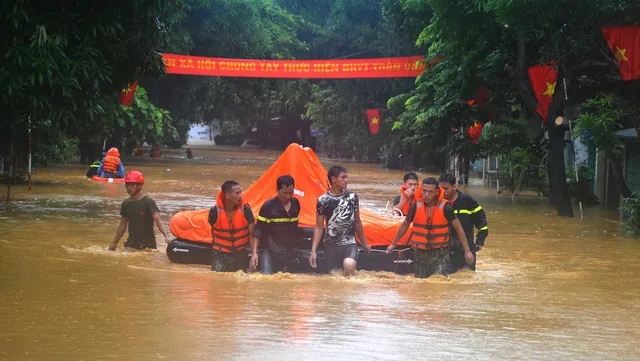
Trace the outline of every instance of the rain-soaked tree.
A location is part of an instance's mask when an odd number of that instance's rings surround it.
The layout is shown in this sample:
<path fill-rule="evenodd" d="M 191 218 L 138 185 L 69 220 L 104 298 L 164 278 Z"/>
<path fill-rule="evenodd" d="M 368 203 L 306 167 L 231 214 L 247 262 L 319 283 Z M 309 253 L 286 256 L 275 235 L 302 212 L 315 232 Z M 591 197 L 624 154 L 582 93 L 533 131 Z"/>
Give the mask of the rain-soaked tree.
<path fill-rule="evenodd" d="M 158 50 L 165 45 L 167 33 L 162 14 L 173 12 L 182 4 L 176 0 L 134 0 L 123 2 L 17 0 L 0 3 L 0 41 L 3 51 L 0 63 L 0 110 L 3 116 L 0 122 L 0 152 L 7 161 L 10 152 L 25 152 L 28 129 L 32 129 L 34 150 L 40 161 L 64 160 L 74 148 L 76 138 L 95 134 L 95 126 L 104 124 L 105 109 L 115 103 L 117 93 L 139 76 L 151 76 L 163 72 L 163 64 Z"/>
<path fill-rule="evenodd" d="M 429 46 L 428 59 L 443 58 L 419 79 L 416 88 L 406 100 L 405 105 L 411 116 L 404 121 L 416 134 L 417 140 L 427 142 L 453 126 L 465 126 L 481 118 L 465 103 L 476 95 L 478 86 L 489 87 L 492 106 L 497 109 L 496 122 L 515 118 L 514 110 L 521 109 L 527 110 L 530 121 L 540 124 L 543 120 L 536 112 L 537 102 L 528 79 L 527 71 L 529 67 L 554 61 L 558 69 L 558 80 L 548 114 L 545 128 L 549 137 L 548 148 L 550 156 L 549 168 L 551 199 L 561 216 L 573 216 L 566 179 L 564 157 L 565 127 L 554 122 L 567 106 L 580 103 L 607 87 L 622 83 L 613 54 L 609 52 L 600 27 L 605 25 L 632 24 L 639 18 L 640 6 L 636 1 L 588 0 L 574 1 L 524 1 L 489 0 L 479 1 L 455 0 L 429 0 L 421 2 L 407 2 L 413 5 L 431 9 L 433 17 L 418 39 L 418 43 Z M 566 78 L 568 102 L 565 98 L 564 82 Z"/>

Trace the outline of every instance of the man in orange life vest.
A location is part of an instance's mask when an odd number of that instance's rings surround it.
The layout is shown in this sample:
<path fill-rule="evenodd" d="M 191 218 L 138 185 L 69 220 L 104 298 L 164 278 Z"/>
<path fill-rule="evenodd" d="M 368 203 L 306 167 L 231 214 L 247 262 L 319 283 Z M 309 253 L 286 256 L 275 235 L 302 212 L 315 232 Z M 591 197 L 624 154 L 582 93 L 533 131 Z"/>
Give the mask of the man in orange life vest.
<path fill-rule="evenodd" d="M 404 175 L 403 184 L 400 190 L 400 194 L 394 199 L 394 203 L 393 212 L 398 215 L 405 216 L 408 214 L 410 206 L 415 199 L 416 190 L 420 195 L 421 189 L 419 191 L 419 180 L 417 175 L 412 172 Z"/>
<path fill-rule="evenodd" d="M 208 220 L 212 228 L 213 241 L 212 246 L 212 271 L 221 272 L 234 272 L 240 270 L 247 270 L 249 265 L 249 257 L 246 249 L 249 245 L 255 229 L 255 219 L 249 204 L 242 204 L 242 188 L 236 181 L 226 181 L 222 186 L 217 198 L 216 205 L 210 208 Z"/>
<path fill-rule="evenodd" d="M 97 171 L 98 175 L 103 178 L 124 178 L 125 172 L 124 167 L 120 159 L 120 155 L 118 149 L 114 147 L 110 148 Z"/>
<path fill-rule="evenodd" d="M 414 227 L 409 240 L 410 245 L 414 248 L 414 256 L 415 278 L 426 278 L 435 274 L 446 275 L 451 268 L 450 241 L 449 232 L 451 227 L 456 233 L 460 239 L 465 239 L 465 234 L 460 222 L 457 218 L 453 209 L 444 198 L 438 182 L 435 178 L 425 178 L 422 183 L 422 200 L 418 199 L 411 206 L 408 214 L 398 231 L 392 243 L 387 247 L 387 253 L 391 253 L 400 239 L 404 236 L 413 221 Z M 461 242 L 464 249 L 464 257 L 467 264 L 472 264 L 475 260 L 467 242 Z"/>

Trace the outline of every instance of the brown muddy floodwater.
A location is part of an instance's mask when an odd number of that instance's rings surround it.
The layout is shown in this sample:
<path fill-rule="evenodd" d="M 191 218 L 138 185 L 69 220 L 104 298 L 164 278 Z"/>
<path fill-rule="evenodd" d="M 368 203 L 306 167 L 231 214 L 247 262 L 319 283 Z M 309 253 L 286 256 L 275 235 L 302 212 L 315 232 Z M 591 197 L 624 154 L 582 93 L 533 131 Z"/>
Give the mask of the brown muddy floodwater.
<path fill-rule="evenodd" d="M 213 274 L 207 266 L 171 264 L 167 259 L 161 235 L 156 231 L 160 250 L 151 252 L 124 251 L 121 243 L 117 252 L 106 251 L 118 224 L 119 203 L 127 196 L 123 185 L 93 183 L 84 178 L 85 166 L 73 165 L 63 168 L 38 168 L 33 191 L 27 194 L 25 185 L 13 188 L 13 202 L 0 204 L 0 360 L 382 360 L 640 360 L 640 242 L 622 237 L 614 214 L 587 209 L 584 221 L 557 218 L 544 200 L 527 194 L 511 205 L 508 194 L 496 195 L 495 191 L 472 186 L 469 190 L 488 212 L 490 236 L 479 256 L 477 273 L 460 272 L 447 278 L 438 276 L 419 281 L 390 273 L 360 272 L 353 280 L 338 276 Z M 194 149 L 196 160 L 187 160 L 179 152 L 169 152 L 160 160 L 125 160 L 126 169 L 140 169 L 147 179 L 146 192 L 156 200 L 166 225 L 174 212 L 212 206 L 218 186 L 230 177 L 248 186 L 274 161 L 278 153 L 226 148 Z M 359 193 L 362 207 L 380 210 L 394 196 L 403 173 L 383 170 L 373 165 L 346 164 L 350 172 L 350 187 Z"/>

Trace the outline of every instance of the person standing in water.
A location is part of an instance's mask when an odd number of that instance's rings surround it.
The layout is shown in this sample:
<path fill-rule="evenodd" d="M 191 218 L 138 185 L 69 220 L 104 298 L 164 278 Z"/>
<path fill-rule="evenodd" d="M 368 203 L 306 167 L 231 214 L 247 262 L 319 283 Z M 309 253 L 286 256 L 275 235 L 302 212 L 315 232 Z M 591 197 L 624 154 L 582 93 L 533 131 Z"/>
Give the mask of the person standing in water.
<path fill-rule="evenodd" d="M 108 249 L 112 251 L 116 250 L 118 243 L 128 228 L 129 234 L 124 246 L 129 248 L 142 249 L 148 248 L 153 249 L 157 248 L 153 226 L 154 221 L 159 231 L 165 236 L 165 242 L 168 242 L 168 234 L 160 217 L 158 209 L 154 200 L 150 197 L 142 193 L 142 188 L 145 182 L 143 174 L 136 170 L 129 171 L 125 178 L 125 187 L 130 197 L 122 202 L 120 211 L 121 219 L 114 240 Z"/>
<path fill-rule="evenodd" d="M 403 181 L 403 185 L 401 186 L 400 193 L 394 200 L 393 205 L 393 209 L 394 213 L 402 216 L 406 216 L 412 203 L 415 201 L 415 196 L 416 192 L 421 192 L 421 189 L 419 189 L 419 180 L 417 174 L 412 172 L 404 175 Z"/>
<path fill-rule="evenodd" d="M 293 197 L 295 184 L 294 178 L 289 175 L 283 175 L 277 179 L 276 184 L 277 196 L 266 201 L 262 206 L 259 213 L 255 232 L 251 242 L 252 252 L 249 269 L 254 270 L 259 266 L 261 274 L 272 274 L 278 272 L 291 272 L 291 267 L 295 257 L 295 248 L 296 242 L 299 238 L 298 217 L 301 210 L 299 200 Z"/>
<path fill-rule="evenodd" d="M 418 199 L 411 207 L 407 216 L 401 225 L 393 241 L 387 248 L 387 253 L 391 253 L 400 239 L 404 236 L 413 221 L 414 227 L 408 243 L 414 248 L 415 278 L 426 278 L 435 274 L 447 275 L 451 269 L 450 239 L 449 234 L 451 227 L 461 239 L 464 239 L 464 231 L 452 208 L 442 196 L 438 181 L 434 178 L 425 178 L 422 183 L 422 200 Z M 467 264 L 472 264 L 475 258 L 466 242 L 461 242 L 464 249 L 464 257 Z"/>
<path fill-rule="evenodd" d="M 101 164 L 97 171 L 98 175 L 103 178 L 123 178 L 125 175 L 125 170 L 122 161 L 121 161 L 119 152 L 117 148 L 113 147 L 107 151 L 106 156 L 102 160 Z"/>
<path fill-rule="evenodd" d="M 212 271 L 221 272 L 234 272 L 240 270 L 247 270 L 249 265 L 249 257 L 247 251 L 255 229 L 255 219 L 249 204 L 242 204 L 242 187 L 236 181 L 226 181 L 222 186 L 217 198 L 216 205 L 210 208 L 208 220 L 212 228 Z"/>
<path fill-rule="evenodd" d="M 325 259 L 328 270 L 342 268 L 345 276 L 355 275 L 357 263 L 358 246 L 355 235 L 359 238 L 362 246 L 367 252 L 371 252 L 371 246 L 367 244 L 359 211 L 359 201 L 356 193 L 347 190 L 348 178 L 347 170 L 340 166 L 333 166 L 328 170 L 329 191 L 318 198 L 316 209 L 316 226 L 314 230 L 312 248 L 309 260 L 311 267 L 317 268 L 317 250 L 319 243 L 323 239 Z M 324 228 L 326 220 L 326 231 Z"/>
<path fill-rule="evenodd" d="M 476 252 L 483 246 L 488 233 L 487 217 L 483 209 L 471 195 L 459 191 L 456 187 L 456 179 L 454 175 L 450 174 L 442 174 L 439 178 L 440 187 L 442 188 L 444 197 L 451 205 L 463 228 L 468 245 L 475 258 Z M 476 267 L 475 259 L 472 264 L 468 265 L 465 260 L 464 252 L 461 244 L 461 240 L 453 233 L 452 238 L 453 243 L 452 248 L 452 272 L 465 268 L 475 271 Z M 479 230 L 474 240 L 474 226 Z"/>

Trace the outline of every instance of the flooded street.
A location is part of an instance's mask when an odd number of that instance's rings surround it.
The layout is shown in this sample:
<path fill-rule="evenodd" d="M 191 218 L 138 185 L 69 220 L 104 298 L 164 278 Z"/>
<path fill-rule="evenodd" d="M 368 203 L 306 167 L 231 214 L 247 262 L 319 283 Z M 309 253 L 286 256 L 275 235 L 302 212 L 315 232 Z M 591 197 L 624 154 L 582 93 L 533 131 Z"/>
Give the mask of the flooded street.
<path fill-rule="evenodd" d="M 490 224 L 486 247 L 478 253 L 478 271 L 420 280 L 391 273 L 360 272 L 351 280 L 340 276 L 232 274 L 213 274 L 207 266 L 171 264 L 167 259 L 162 235 L 156 229 L 159 251 L 126 251 L 120 242 L 117 253 L 106 250 L 118 226 L 120 204 L 127 196 L 123 185 L 93 183 L 85 178 L 86 167 L 73 164 L 63 168 L 39 168 L 31 194 L 22 186 L 12 187 L 12 203 L 0 203 L 0 360 L 389 360 L 412 359 L 457 360 L 634 360 L 640 356 L 640 242 L 623 237 L 614 213 L 597 209 L 586 209 L 584 220 L 559 218 L 543 199 L 524 194 L 512 206 L 509 194 L 496 195 L 495 189 L 472 187 L 467 190 L 484 206 Z M 174 212 L 211 207 L 221 183 L 232 178 L 247 187 L 271 165 L 280 152 L 227 148 L 208 150 L 194 148 L 195 160 L 183 159 L 183 153 L 169 152 L 160 160 L 124 160 L 126 170 L 139 169 L 146 177 L 144 191 L 156 201 L 166 226 Z M 404 172 L 383 170 L 374 165 L 342 163 L 350 172 L 349 188 L 358 192 L 362 207 L 380 211 L 396 194 Z M 334 163 L 324 160 L 325 169 Z"/>

